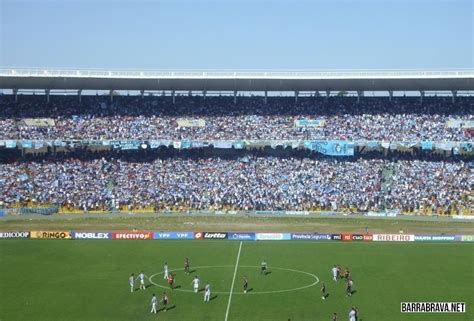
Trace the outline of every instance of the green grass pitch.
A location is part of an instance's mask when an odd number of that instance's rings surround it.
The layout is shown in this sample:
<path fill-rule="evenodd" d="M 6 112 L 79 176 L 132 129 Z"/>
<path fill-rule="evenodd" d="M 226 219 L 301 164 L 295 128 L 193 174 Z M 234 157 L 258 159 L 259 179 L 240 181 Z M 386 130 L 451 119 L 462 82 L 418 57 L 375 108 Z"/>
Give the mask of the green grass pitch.
<path fill-rule="evenodd" d="M 351 306 L 356 305 L 360 308 L 360 321 L 381 320 L 444 321 L 459 320 L 474 321 L 474 249 L 472 244 L 410 243 L 342 243 L 301 241 L 243 242 L 230 304 L 228 293 L 231 289 L 240 241 L 113 241 L 101 240 L 73 241 L 51 240 L 1 240 L 0 245 L 0 321 L 30 320 L 34 321 L 85 320 L 97 321 L 168 320 L 218 320 L 227 321 L 288 320 L 331 320 L 332 312 L 337 312 L 340 320 L 346 320 Z M 150 314 L 152 293 L 156 293 L 159 299 L 165 289 L 155 285 L 130 293 L 128 278 L 130 273 L 144 271 L 148 277 L 161 272 L 166 261 L 176 276 L 177 290 L 167 290 L 170 300 L 168 312 L 161 311 L 156 315 Z M 466 314 L 400 314 L 400 301 L 466 301 Z M 356 291 L 352 297 L 346 297 L 344 281 L 333 282 L 330 270 L 334 263 L 350 267 Z M 206 304 L 203 300 L 203 293 L 191 294 L 193 275 L 198 275 L 203 285 L 208 280 L 212 286 L 213 300 Z M 320 285 L 315 277 L 326 283 L 329 296 L 326 300 L 321 300 Z M 262 277 L 258 267 L 263 258 L 268 262 L 269 274 Z M 190 257 L 192 274 L 188 276 L 182 271 L 185 257 Z M 156 284 L 167 287 L 162 274 L 157 274 L 152 279 Z M 242 278 L 248 276 L 250 292 L 243 295 Z"/>

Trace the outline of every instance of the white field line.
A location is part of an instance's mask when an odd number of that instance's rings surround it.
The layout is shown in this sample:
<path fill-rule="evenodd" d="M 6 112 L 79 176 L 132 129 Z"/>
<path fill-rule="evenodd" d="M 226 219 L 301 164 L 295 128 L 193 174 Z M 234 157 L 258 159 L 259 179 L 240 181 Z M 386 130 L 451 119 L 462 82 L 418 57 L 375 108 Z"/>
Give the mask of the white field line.
<path fill-rule="evenodd" d="M 242 241 L 241 240 L 239 247 L 239 249 L 237 257 L 234 271 L 233 278 L 230 291 L 229 298 L 226 311 L 225 317 L 225 321 L 229 320 L 228 319 L 229 310 L 230 308 L 233 291 L 233 289 L 235 282 L 236 274 L 240 257 L 242 245 Z"/>

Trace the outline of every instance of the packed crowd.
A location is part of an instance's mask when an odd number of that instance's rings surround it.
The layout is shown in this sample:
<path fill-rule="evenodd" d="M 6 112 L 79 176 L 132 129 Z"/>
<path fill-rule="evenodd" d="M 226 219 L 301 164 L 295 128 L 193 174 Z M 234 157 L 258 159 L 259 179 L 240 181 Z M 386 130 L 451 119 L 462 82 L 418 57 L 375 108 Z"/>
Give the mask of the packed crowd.
<path fill-rule="evenodd" d="M 123 206 L 134 207 L 152 206 L 157 210 L 175 207 L 197 210 L 213 209 L 252 210 L 311 210 L 317 208 L 336 210 L 351 208 L 361 211 L 380 210 L 387 208 L 396 208 L 402 210 L 418 210 L 421 206 L 446 207 L 447 211 L 452 206 L 473 207 L 468 198 L 474 184 L 474 176 L 468 162 L 369 159 L 345 160 L 298 157 L 283 158 L 248 156 L 221 158 L 181 157 L 140 159 L 136 156 L 107 157 L 86 159 L 45 159 L 38 161 L 18 161 L 0 164 L 0 206 L 10 206 L 19 202 L 31 202 L 45 204 L 64 204 L 83 210 L 117 208 Z"/>
<path fill-rule="evenodd" d="M 326 101 L 322 98 L 302 97 L 296 102 L 292 97 L 269 97 L 266 105 L 261 97 L 238 97 L 236 106 L 232 97 L 208 97 L 204 100 L 202 96 L 176 97 L 176 104 L 172 104 L 170 97 L 142 97 L 131 96 L 115 97 L 111 104 L 108 96 L 84 96 L 80 104 L 76 96 L 52 96 L 48 105 L 44 96 L 20 96 L 17 104 L 11 96 L 0 96 L 0 139 L 154 139 L 229 140 L 252 139 L 326 139 L 405 141 L 461 141 L 472 140 L 472 129 L 447 127 L 447 123 L 453 119 L 463 122 L 474 120 L 474 97 L 459 97 L 454 105 L 449 97 L 426 97 L 422 105 L 417 97 L 396 97 L 391 103 L 387 97 L 366 97 L 359 104 L 354 97 L 334 97 Z M 44 126 L 26 124 L 25 119 L 47 118 L 54 120 L 54 125 Z M 295 126 L 295 119 L 319 119 L 321 126 Z M 201 127 L 179 123 L 180 118 L 203 121 Z"/>

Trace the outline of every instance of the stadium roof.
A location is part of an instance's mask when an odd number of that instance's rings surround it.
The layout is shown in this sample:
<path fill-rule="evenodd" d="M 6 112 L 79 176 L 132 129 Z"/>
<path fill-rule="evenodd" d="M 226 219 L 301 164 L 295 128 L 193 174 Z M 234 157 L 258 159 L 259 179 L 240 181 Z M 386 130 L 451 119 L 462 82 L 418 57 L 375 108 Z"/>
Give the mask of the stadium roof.
<path fill-rule="evenodd" d="M 474 90 L 474 69 L 460 70 L 391 70 L 307 71 L 241 71 L 219 70 L 197 71 L 188 70 L 172 71 L 119 70 L 26 69 L 0 68 L 0 88 L 6 89 L 95 90 L 141 90 L 148 91 L 152 90 L 201 91 L 300 91 L 385 91 L 389 90 L 398 91 L 415 91 Z"/>

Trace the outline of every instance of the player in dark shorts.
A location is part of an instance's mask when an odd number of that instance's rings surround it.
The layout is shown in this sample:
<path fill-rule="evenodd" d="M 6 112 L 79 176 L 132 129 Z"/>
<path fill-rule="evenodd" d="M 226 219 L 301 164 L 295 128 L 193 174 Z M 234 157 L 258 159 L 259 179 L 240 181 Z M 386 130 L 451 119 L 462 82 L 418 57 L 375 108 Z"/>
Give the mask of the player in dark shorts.
<path fill-rule="evenodd" d="M 322 282 L 321 285 L 321 289 L 322 299 L 325 300 L 327 295 L 326 291 L 326 287 L 324 282 Z"/>
<path fill-rule="evenodd" d="M 185 261 L 184 269 L 186 275 L 187 273 L 189 276 L 190 272 L 190 263 L 188 258 L 186 256 Z"/>
<path fill-rule="evenodd" d="M 173 290 L 174 288 L 174 276 L 170 273 L 168 277 L 168 283 L 171 289 Z"/>
<path fill-rule="evenodd" d="M 352 288 L 353 282 L 351 278 L 348 278 L 346 290 L 346 295 L 348 296 L 352 296 Z"/>
<path fill-rule="evenodd" d="M 261 273 L 262 275 L 266 275 L 267 265 L 266 261 L 264 259 L 261 263 Z"/>
<path fill-rule="evenodd" d="M 244 276 L 243 279 L 243 285 L 244 293 L 247 293 L 248 285 L 248 280 L 246 276 Z"/>
<path fill-rule="evenodd" d="M 162 297 L 161 302 L 162 302 L 164 307 L 163 309 L 165 313 L 167 311 L 168 297 L 166 293 L 167 292 L 164 292 Z"/>
<path fill-rule="evenodd" d="M 332 317 L 332 321 L 338 321 L 337 313 L 335 312 L 334 312 Z"/>

